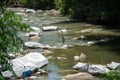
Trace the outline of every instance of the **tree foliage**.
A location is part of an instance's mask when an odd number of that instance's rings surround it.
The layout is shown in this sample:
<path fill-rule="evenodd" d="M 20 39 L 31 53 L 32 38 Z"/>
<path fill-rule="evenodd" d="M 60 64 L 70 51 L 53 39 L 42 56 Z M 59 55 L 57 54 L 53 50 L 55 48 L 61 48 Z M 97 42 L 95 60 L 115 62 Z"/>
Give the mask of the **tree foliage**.
<path fill-rule="evenodd" d="M 20 49 L 23 48 L 23 44 L 21 43 L 23 43 L 21 39 L 17 36 L 17 32 L 20 30 L 24 31 L 25 30 L 30 26 L 27 25 L 22 23 L 21 20 L 22 20 L 21 16 L 16 14 L 12 11 L 7 11 L 1 4 L 0 6 L 0 12 L 1 10 L 0 15 L 0 65 L 2 66 L 2 70 L 8 70 L 6 69 L 12 70 L 8 62 L 9 58 L 8 53 L 13 52 L 19 52 Z"/>
<path fill-rule="evenodd" d="M 56 0 L 57 6 L 62 12 L 64 14 L 71 15 L 71 19 L 72 18 L 76 20 L 89 20 L 96 21 L 100 21 L 108 23 L 119 23 L 120 19 L 120 9 L 119 11 L 120 5 L 119 6 L 120 1 L 119 0 L 113 1 L 115 0 L 107 0 L 109 1 L 105 0 Z"/>

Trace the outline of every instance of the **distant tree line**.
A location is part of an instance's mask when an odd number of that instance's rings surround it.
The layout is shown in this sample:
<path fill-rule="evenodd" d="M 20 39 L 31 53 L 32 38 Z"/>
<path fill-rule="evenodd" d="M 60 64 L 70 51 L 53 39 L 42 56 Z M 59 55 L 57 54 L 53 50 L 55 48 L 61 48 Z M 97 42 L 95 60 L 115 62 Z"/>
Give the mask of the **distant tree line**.
<path fill-rule="evenodd" d="M 99 22 L 111 24 L 116 23 L 116 24 L 120 22 L 120 4 L 119 6 L 120 0 L 1 0 L 4 1 L 5 4 L 6 2 L 6 6 L 21 6 L 30 8 L 47 10 L 52 9 L 59 9 L 64 15 L 68 15 L 72 18 L 71 19 L 79 21 L 88 21 Z"/>

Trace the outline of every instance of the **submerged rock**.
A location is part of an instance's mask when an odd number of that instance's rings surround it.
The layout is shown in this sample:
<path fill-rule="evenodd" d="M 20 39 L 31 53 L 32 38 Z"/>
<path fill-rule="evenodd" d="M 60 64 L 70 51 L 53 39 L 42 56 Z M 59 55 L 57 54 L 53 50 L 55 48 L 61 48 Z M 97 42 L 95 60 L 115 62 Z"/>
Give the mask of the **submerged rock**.
<path fill-rule="evenodd" d="M 83 73 L 79 72 L 81 73 L 72 74 L 65 76 L 64 76 L 62 80 L 90 80 L 94 78 L 93 76 L 87 73 Z"/>

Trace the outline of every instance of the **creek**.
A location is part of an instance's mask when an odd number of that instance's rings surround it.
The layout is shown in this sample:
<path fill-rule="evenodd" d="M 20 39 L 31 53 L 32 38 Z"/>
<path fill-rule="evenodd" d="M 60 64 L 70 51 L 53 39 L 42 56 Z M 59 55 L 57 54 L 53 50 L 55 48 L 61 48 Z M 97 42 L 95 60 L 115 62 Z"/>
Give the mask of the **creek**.
<path fill-rule="evenodd" d="M 56 47 L 56 49 L 52 49 L 52 51 L 53 53 L 46 56 L 53 56 L 51 57 L 53 58 L 48 61 L 50 62 L 47 67 L 48 71 L 48 79 L 46 80 L 60 80 L 62 76 L 69 74 L 77 72 L 71 68 L 79 61 L 74 61 L 74 56 L 79 55 L 82 53 L 84 53 L 87 57 L 83 62 L 94 64 L 105 64 L 110 63 L 113 61 L 120 62 L 120 44 L 119 40 L 120 40 L 119 36 L 115 36 L 117 35 L 119 31 L 114 29 L 105 29 L 105 26 L 100 25 L 90 24 L 83 22 L 72 22 L 66 17 L 59 16 L 55 16 L 40 14 L 32 13 L 28 13 L 27 16 L 22 17 L 25 19 L 29 19 L 29 21 L 23 21 L 26 23 L 30 25 L 30 26 L 34 26 L 40 28 L 40 29 L 45 26 L 49 26 L 51 25 L 58 26 L 58 30 L 56 31 L 54 31 L 40 32 L 40 38 L 38 42 L 39 42 L 44 45 L 49 45 L 53 47 Z M 62 46 L 62 37 L 60 32 L 57 31 L 61 30 L 66 28 L 67 32 L 64 32 L 65 42 L 64 44 L 70 45 L 72 46 L 66 49 L 57 49 Z M 29 39 L 22 35 L 26 33 L 20 33 L 19 35 L 24 41 L 24 42 L 29 40 Z M 64 57 L 67 59 L 63 60 L 58 60 L 57 57 Z M 92 45 L 87 44 L 91 42 L 92 42 L 96 43 Z M 38 49 L 36 49 L 36 51 L 41 51 Z M 15 9 L 16 11 L 21 9 Z M 84 31 L 87 29 L 88 29 L 88 31 Z"/>

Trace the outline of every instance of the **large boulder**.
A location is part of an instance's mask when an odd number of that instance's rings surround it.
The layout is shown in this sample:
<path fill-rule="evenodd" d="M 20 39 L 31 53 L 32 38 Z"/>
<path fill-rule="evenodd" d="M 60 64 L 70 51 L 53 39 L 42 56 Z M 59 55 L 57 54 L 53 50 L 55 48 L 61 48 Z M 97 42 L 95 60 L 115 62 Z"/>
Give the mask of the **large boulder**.
<path fill-rule="evenodd" d="M 24 56 L 23 57 L 14 59 L 10 61 L 11 64 L 14 72 L 15 72 L 17 76 L 21 76 L 23 72 L 28 70 L 32 70 L 36 68 L 40 68 L 48 64 L 48 59 L 44 57 L 41 53 L 34 52 L 30 52 L 32 53 L 29 53 Z"/>

